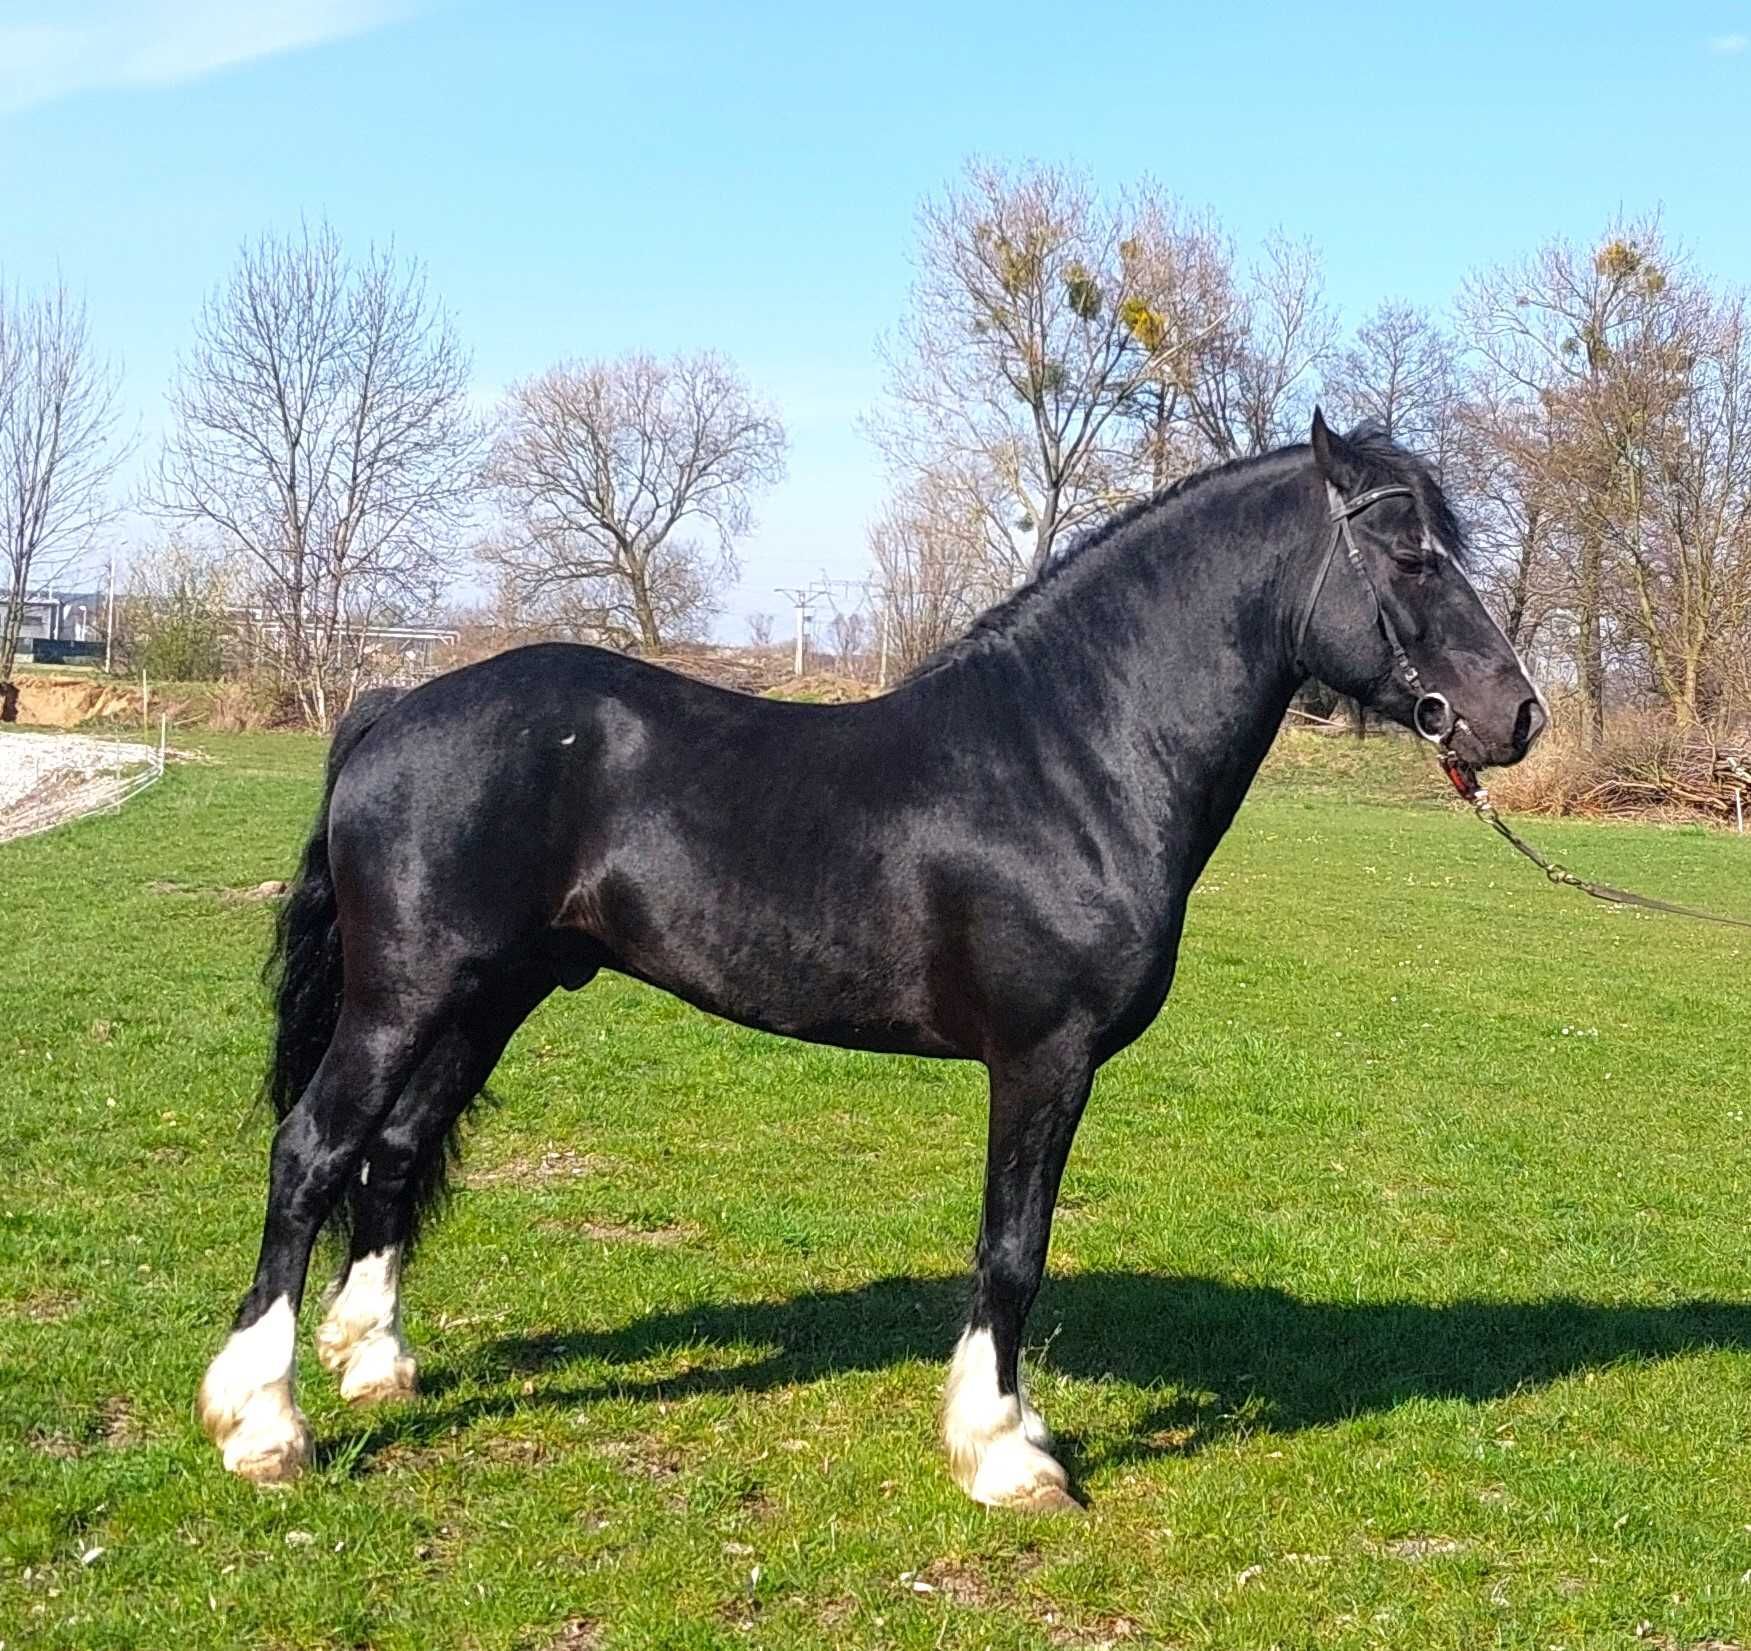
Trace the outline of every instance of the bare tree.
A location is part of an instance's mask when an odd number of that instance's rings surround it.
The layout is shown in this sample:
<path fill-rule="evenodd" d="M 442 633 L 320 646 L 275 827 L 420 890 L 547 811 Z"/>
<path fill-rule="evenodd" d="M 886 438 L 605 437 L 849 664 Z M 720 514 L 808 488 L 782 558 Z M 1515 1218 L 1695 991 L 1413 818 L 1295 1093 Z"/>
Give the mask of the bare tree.
<path fill-rule="evenodd" d="M 1612 375 L 1625 447 L 1619 465 L 1621 500 L 1608 523 L 1621 557 L 1623 622 L 1645 658 L 1652 687 L 1680 725 L 1705 722 L 1716 707 L 1751 618 L 1751 331 L 1742 294 L 1719 299 L 1697 286 L 1657 311 Z"/>
<path fill-rule="evenodd" d="M 401 264 L 392 249 L 373 249 L 362 264 L 349 262 L 329 225 L 245 246 L 228 281 L 206 302 L 169 399 L 176 424 L 157 465 L 155 501 L 167 515 L 215 530 L 222 544 L 248 557 L 263 618 L 260 634 L 311 723 L 326 728 L 349 702 L 365 670 L 367 631 L 387 616 L 406 617 L 431 606 L 453 570 L 479 461 L 480 432 L 466 405 L 470 360 L 418 264 Z"/>
<path fill-rule="evenodd" d="M 1560 499 L 1551 481 L 1554 458 L 1549 430 L 1537 414 L 1486 371 L 1476 376 L 1455 416 L 1451 442 L 1448 490 L 1467 520 L 1483 587 L 1512 644 L 1524 654 L 1550 647 L 1561 624 L 1569 582 L 1561 554 L 1563 524 Z"/>
<path fill-rule="evenodd" d="M 530 604 L 558 613 L 581 634 L 650 650 L 703 633 L 735 571 L 734 538 L 750 526 L 753 495 L 784 476 L 785 433 L 777 414 L 757 402 L 733 366 L 713 353 L 659 360 L 637 353 L 614 361 L 562 363 L 507 392 L 487 472 L 503 517 L 503 530 L 481 552 Z M 707 530 L 709 544 L 683 534 L 689 525 Z"/>
<path fill-rule="evenodd" d="M 828 637 L 840 675 L 855 677 L 862 673 L 869 639 L 869 625 L 866 615 L 859 609 L 836 608 L 828 626 Z"/>
<path fill-rule="evenodd" d="M 893 496 L 869 530 L 869 543 L 891 658 L 902 671 L 913 668 L 965 631 L 984 608 L 1001 598 L 1013 583 L 989 557 L 982 512 L 953 484 L 928 471 Z"/>
<path fill-rule="evenodd" d="M 1353 343 L 1330 359 L 1323 376 L 1322 398 L 1327 410 L 1348 426 L 1371 422 L 1430 462 L 1439 477 L 1445 475 L 1459 437 L 1459 413 L 1463 398 L 1456 345 L 1423 310 L 1405 303 L 1384 302 L 1358 329 Z"/>
<path fill-rule="evenodd" d="M 40 583 L 62 576 L 88 550 L 96 532 L 113 514 L 107 490 L 125 451 L 115 440 L 119 374 L 93 351 L 85 305 L 59 284 L 38 296 L 0 288 L 0 578 L 0 688 L 9 688 L 22 632 L 26 599 Z M 15 696 L 6 692 L 2 699 L 9 713 Z"/>
<path fill-rule="evenodd" d="M 1263 258 L 1244 275 L 1230 274 L 1232 297 L 1222 324 L 1189 353 L 1183 377 L 1187 424 L 1203 444 L 1205 459 L 1220 461 L 1260 454 L 1304 437 L 1318 373 L 1333 351 L 1337 326 L 1325 302 L 1320 258 L 1311 244 L 1275 236 L 1266 242 Z"/>
<path fill-rule="evenodd" d="M 1125 399 L 1121 410 L 1136 432 L 1138 485 L 1158 490 L 1205 464 L 1211 455 L 1193 414 L 1202 361 L 1220 347 L 1241 306 L 1236 293 L 1233 246 L 1212 215 L 1191 213 L 1149 181 L 1130 200 L 1128 255 L 1133 275 L 1133 292 L 1122 302 L 1121 315 L 1139 351 L 1155 364 Z M 1178 339 L 1180 348 L 1163 350 Z"/>
<path fill-rule="evenodd" d="M 1134 451 L 1123 439 L 1123 417 L 1145 386 L 1160 384 L 1165 366 L 1199 341 L 1183 331 L 1190 307 L 1168 302 L 1163 289 L 1168 265 L 1138 232 L 1147 214 L 1135 197 L 1108 206 L 1085 177 L 1037 166 L 1016 173 L 975 161 L 959 185 L 921 208 L 917 274 L 900 334 L 884 346 L 892 408 L 871 426 L 892 467 L 901 477 L 933 470 L 938 491 L 957 483 L 966 505 L 976 504 L 990 517 L 981 537 L 1014 543 L 1009 558 L 1038 571 L 1067 533 L 1139 490 Z M 1136 324 L 1144 311 L 1157 318 L 1153 326 Z"/>
<path fill-rule="evenodd" d="M 757 611 L 747 615 L 746 622 L 750 643 L 755 649 L 766 649 L 772 645 L 775 624 L 774 615 L 766 611 Z"/>
<path fill-rule="evenodd" d="M 1481 273 L 1470 280 L 1460 303 L 1467 333 L 1496 381 L 1516 393 L 1528 417 L 1543 428 L 1549 498 L 1564 527 L 1556 541 L 1569 565 L 1577 683 L 1589 740 L 1603 736 L 1607 637 L 1613 611 L 1610 554 L 1623 535 L 1619 507 L 1626 487 L 1641 490 L 1642 447 L 1634 427 L 1651 415 L 1647 394 L 1669 395 L 1669 383 L 1654 384 L 1641 370 L 1661 358 L 1653 340 L 1670 329 L 1681 256 L 1665 248 L 1657 219 L 1614 224 L 1594 251 L 1550 241 L 1523 265 Z"/>

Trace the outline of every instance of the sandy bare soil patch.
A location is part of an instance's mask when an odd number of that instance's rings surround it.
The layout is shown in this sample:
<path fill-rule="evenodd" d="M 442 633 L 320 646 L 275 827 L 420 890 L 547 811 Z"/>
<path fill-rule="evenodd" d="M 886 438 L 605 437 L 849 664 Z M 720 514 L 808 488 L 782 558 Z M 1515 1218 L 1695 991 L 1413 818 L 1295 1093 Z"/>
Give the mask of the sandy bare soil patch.
<path fill-rule="evenodd" d="M 0 737 L 0 841 L 26 835 L 120 801 L 148 777 L 158 760 L 156 749 L 143 744 L 101 739 L 82 735 L 13 733 Z"/>

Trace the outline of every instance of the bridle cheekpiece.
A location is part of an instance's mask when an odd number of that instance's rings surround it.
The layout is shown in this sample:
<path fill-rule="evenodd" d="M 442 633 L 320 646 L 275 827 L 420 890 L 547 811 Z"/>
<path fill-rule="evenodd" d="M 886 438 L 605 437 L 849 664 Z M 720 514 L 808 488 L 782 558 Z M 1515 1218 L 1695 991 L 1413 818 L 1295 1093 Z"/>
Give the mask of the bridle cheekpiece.
<path fill-rule="evenodd" d="M 1351 525 L 1353 519 L 1381 500 L 1393 497 L 1415 498 L 1412 488 L 1402 484 L 1381 486 L 1345 499 L 1328 481 L 1329 518 L 1332 531 L 1297 626 L 1294 647 L 1295 666 L 1304 676 L 1313 674 L 1305 664 L 1303 653 L 1306 635 L 1341 544 L 1352 567 L 1374 601 L 1378 624 L 1390 648 L 1399 679 L 1415 697 L 1411 720 L 1415 733 L 1434 746 L 1443 769 L 1461 795 L 1469 800 L 1477 793 L 1475 774 L 1450 748 L 1453 735 L 1467 726 L 1443 693 L 1427 689 L 1408 655 L 1357 544 Z"/>

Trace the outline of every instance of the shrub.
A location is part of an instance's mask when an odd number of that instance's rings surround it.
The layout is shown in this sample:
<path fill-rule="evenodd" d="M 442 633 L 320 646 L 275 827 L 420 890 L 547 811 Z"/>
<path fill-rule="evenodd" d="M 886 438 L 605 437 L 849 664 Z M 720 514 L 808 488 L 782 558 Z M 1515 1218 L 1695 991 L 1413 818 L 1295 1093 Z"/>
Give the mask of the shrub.
<path fill-rule="evenodd" d="M 1718 735 L 1699 728 L 1681 729 L 1668 720 L 1648 715 L 1613 719 L 1601 746 L 1585 747 L 1574 724 L 1559 720 L 1522 764 L 1487 775 L 1492 796 L 1506 812 L 1733 821 L 1736 786 L 1751 809 L 1751 738 Z"/>

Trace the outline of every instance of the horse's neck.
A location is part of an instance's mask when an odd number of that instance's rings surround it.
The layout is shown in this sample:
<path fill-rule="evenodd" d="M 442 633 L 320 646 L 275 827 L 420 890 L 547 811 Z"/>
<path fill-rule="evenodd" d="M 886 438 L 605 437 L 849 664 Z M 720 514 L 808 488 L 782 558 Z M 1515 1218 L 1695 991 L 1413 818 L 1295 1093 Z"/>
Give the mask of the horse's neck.
<path fill-rule="evenodd" d="M 1044 623 L 1017 647 L 1034 646 L 1119 774 L 1168 787 L 1168 801 L 1226 825 L 1267 752 L 1299 679 L 1284 644 L 1282 601 L 1291 588 L 1308 530 L 1296 510 L 1275 513 L 1283 523 L 1275 542 L 1236 543 L 1231 502 L 1216 498 L 1164 509 L 1127 543 L 1094 544 L 1087 568 L 1066 571 L 1060 646 L 1078 657 L 1052 660 L 1050 626 Z"/>

